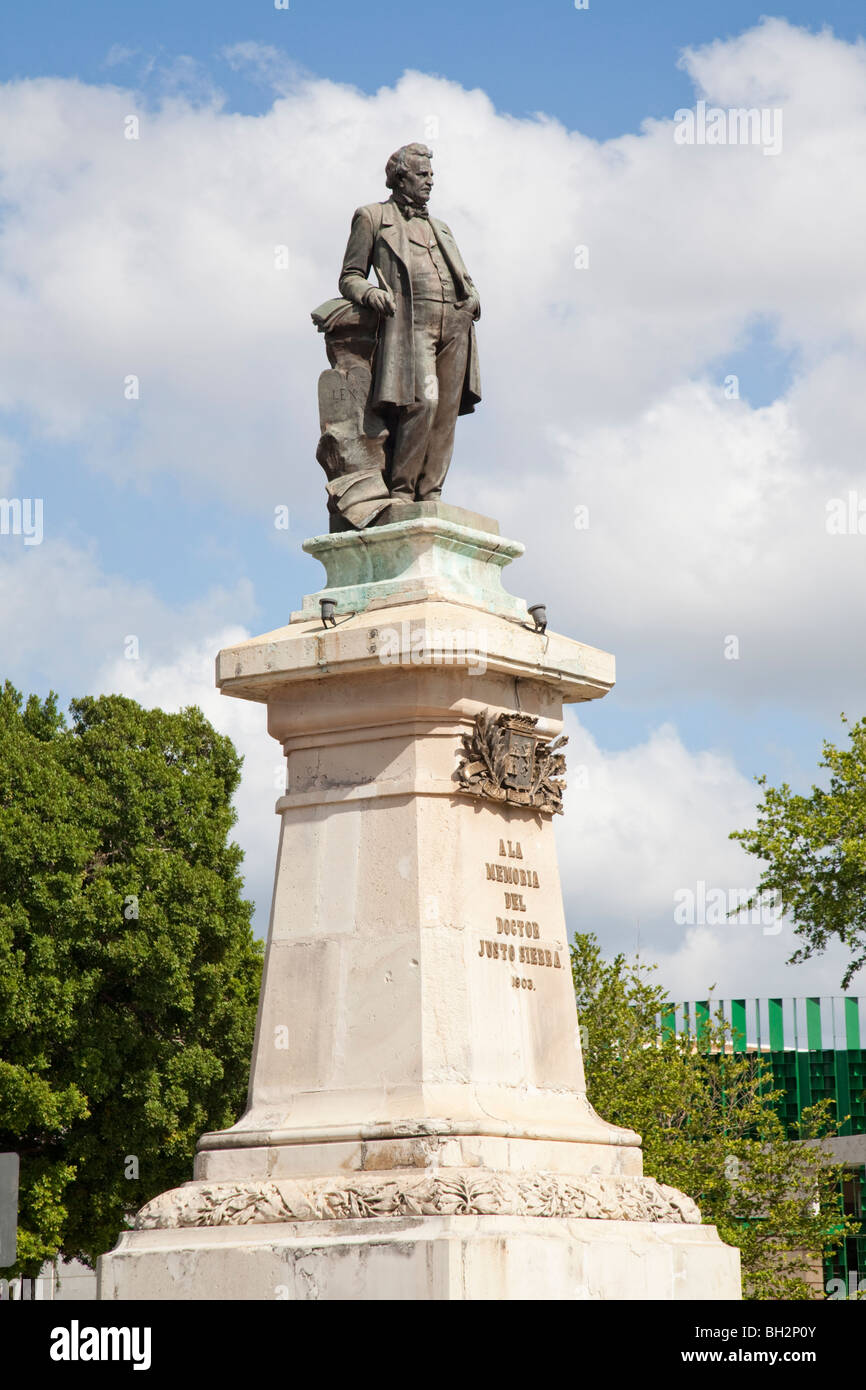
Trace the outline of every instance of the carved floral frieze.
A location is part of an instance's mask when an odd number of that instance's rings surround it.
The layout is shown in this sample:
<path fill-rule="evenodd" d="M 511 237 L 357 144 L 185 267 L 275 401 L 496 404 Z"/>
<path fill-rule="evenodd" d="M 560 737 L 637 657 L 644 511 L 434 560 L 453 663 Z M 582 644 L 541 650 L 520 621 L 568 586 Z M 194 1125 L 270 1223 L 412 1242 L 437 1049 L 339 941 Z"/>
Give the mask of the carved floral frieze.
<path fill-rule="evenodd" d="M 191 1183 L 160 1195 L 140 1210 L 135 1222 L 136 1230 L 307 1221 L 453 1215 L 504 1215 L 697 1224 L 701 1215 L 691 1198 L 650 1178 L 597 1176 L 573 1177 L 550 1173 L 513 1174 L 457 1169 L 434 1175 L 395 1170 L 390 1173 L 357 1174 L 344 1178 L 249 1182 Z"/>

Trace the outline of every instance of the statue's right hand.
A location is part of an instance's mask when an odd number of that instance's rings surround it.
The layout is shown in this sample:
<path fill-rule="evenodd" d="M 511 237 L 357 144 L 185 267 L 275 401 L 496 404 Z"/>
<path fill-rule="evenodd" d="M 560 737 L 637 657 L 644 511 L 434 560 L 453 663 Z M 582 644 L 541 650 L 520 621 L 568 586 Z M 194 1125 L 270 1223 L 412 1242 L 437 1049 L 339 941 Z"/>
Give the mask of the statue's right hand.
<path fill-rule="evenodd" d="M 370 288 L 365 297 L 365 304 L 371 307 L 381 315 L 390 317 L 394 315 L 396 307 L 396 303 L 392 292 L 377 288 Z"/>

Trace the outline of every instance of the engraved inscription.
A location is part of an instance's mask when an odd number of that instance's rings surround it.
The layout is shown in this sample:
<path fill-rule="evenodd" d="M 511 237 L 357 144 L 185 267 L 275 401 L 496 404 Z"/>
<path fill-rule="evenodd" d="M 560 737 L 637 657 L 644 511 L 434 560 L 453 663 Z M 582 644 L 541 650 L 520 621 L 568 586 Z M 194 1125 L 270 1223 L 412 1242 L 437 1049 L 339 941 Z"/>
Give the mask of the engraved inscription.
<path fill-rule="evenodd" d="M 536 946 L 512 943 L 487 939 L 482 939 L 479 943 L 478 957 L 515 961 L 523 964 L 558 969 L 562 968 L 560 950 L 556 947 Z M 534 923 L 506 923 L 497 918 L 497 929 L 512 927 L 526 928 L 526 935 L 538 935 L 538 925 Z"/>
<path fill-rule="evenodd" d="M 496 917 L 497 934 L 532 937 L 538 939 L 540 933 L 538 923 L 519 919 L 507 919 Z"/>
<path fill-rule="evenodd" d="M 518 950 L 518 961 L 522 963 L 559 969 L 561 968 L 560 952 L 554 948 L 539 947 L 519 945 Z"/>
<path fill-rule="evenodd" d="M 558 969 L 562 968 L 559 949 L 540 946 L 520 945 L 492 940 L 482 939 L 479 944 L 479 957 L 520 963 L 524 964 Z"/>
<path fill-rule="evenodd" d="M 482 939 L 479 944 L 479 956 L 488 958 L 514 961 L 516 957 L 515 945 L 508 943 Z"/>
<path fill-rule="evenodd" d="M 525 916 L 516 917 L 496 915 L 495 920 L 498 940 L 484 938 L 479 943 L 478 958 L 544 969 L 562 969 L 563 948 L 557 944 L 545 945 L 540 942 L 540 923 Z M 536 889 L 540 887 L 537 871 L 515 864 L 503 864 L 492 861 L 485 863 L 486 881 L 516 885 L 522 890 Z M 525 891 L 516 892 L 513 887 L 503 893 L 505 912 L 527 914 Z M 522 861 L 524 857 L 521 842 L 500 839 L 497 857 Z M 512 987 L 536 991 L 537 986 L 531 976 L 511 975 Z M 516 941 L 501 940 L 502 937 L 524 938 Z"/>
<path fill-rule="evenodd" d="M 495 863 L 487 863 L 485 867 L 486 871 L 486 879 L 525 887 L 540 888 L 537 872 L 527 869 L 520 869 L 507 865 L 499 865 Z"/>

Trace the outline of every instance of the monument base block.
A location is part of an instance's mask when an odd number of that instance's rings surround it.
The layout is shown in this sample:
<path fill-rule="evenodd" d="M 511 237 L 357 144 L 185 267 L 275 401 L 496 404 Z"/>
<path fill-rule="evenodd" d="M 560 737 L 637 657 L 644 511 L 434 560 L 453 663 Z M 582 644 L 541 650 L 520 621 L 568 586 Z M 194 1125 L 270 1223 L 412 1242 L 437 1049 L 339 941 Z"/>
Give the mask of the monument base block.
<path fill-rule="evenodd" d="M 100 1298 L 106 1300 L 424 1300 L 736 1300 L 740 1298 L 739 1252 L 723 1244 L 712 1226 L 632 1221 L 451 1215 L 269 1224 L 236 1228 L 145 1230 L 125 1233 L 114 1251 L 100 1261 Z"/>
<path fill-rule="evenodd" d="M 494 521 L 434 502 L 404 507 L 398 519 L 361 533 L 333 533 L 304 544 L 326 568 L 327 582 L 284 627 L 220 652 L 217 681 L 225 694 L 268 704 L 268 728 L 286 757 L 286 786 L 276 805 L 282 825 L 247 1110 L 232 1128 L 200 1136 L 194 1181 L 153 1198 L 99 1265 L 102 1299 L 435 1300 L 738 1299 L 740 1252 L 723 1244 L 689 1197 L 643 1175 L 639 1135 L 597 1115 L 588 1100 L 553 825 L 564 790 L 563 703 L 598 700 L 614 685 L 614 658 L 551 631 L 502 585 L 501 571 L 523 548 L 501 537 Z"/>

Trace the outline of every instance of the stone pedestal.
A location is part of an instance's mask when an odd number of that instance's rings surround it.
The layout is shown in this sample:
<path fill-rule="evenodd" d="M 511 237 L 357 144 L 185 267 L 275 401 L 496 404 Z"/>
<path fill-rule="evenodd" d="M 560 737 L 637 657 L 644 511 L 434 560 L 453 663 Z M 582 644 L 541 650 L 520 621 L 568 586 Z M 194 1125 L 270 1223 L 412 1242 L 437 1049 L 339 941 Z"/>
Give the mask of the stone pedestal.
<path fill-rule="evenodd" d="M 738 1298 L 738 1252 L 723 1245 L 689 1199 L 642 1176 L 639 1136 L 599 1119 L 587 1102 L 552 821 L 560 794 L 562 703 L 599 698 L 614 684 L 613 657 L 551 632 L 536 632 L 523 603 L 505 592 L 500 574 L 523 548 L 499 537 L 496 522 L 440 504 L 417 504 L 377 529 L 316 538 L 304 547 L 325 564 L 328 588 L 308 598 L 286 627 L 219 653 L 216 678 L 224 694 L 267 702 L 269 728 L 288 758 L 286 794 L 276 803 L 282 825 L 247 1112 L 232 1130 L 201 1137 L 193 1182 L 153 1200 L 100 1266 L 102 1298 Z M 318 613 L 322 596 L 336 603 L 336 626 L 325 628 Z"/>

